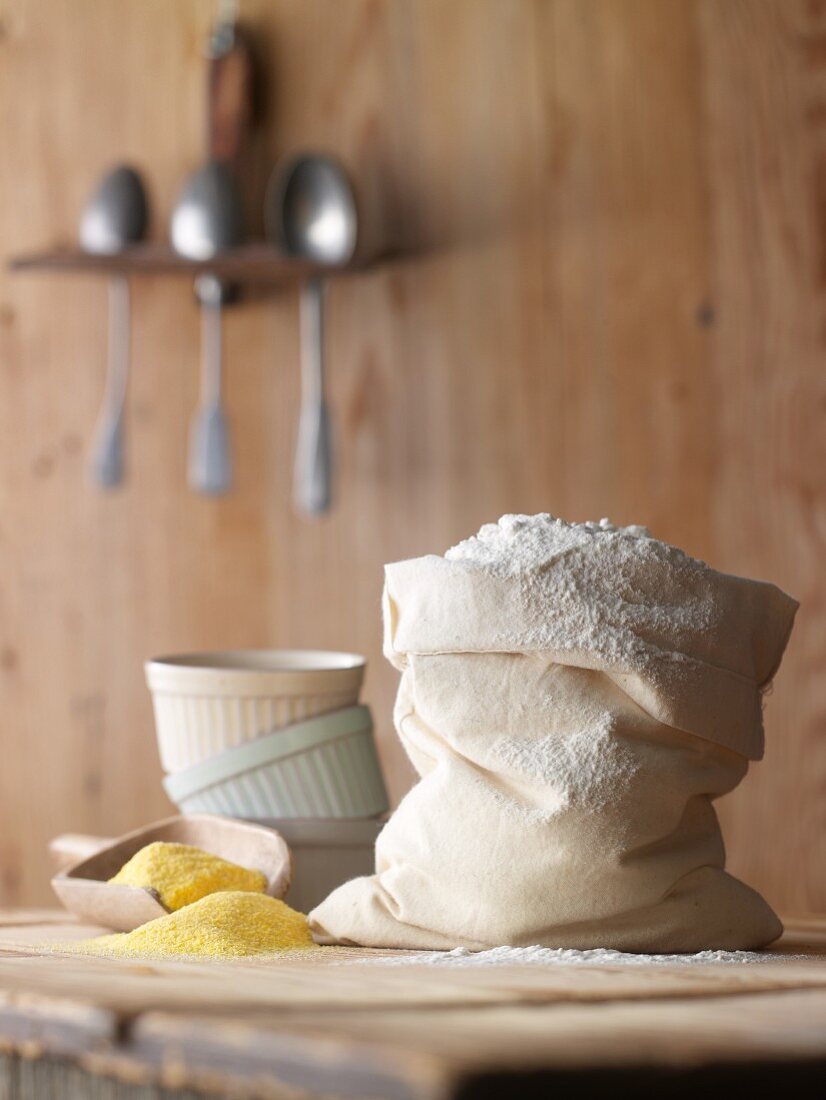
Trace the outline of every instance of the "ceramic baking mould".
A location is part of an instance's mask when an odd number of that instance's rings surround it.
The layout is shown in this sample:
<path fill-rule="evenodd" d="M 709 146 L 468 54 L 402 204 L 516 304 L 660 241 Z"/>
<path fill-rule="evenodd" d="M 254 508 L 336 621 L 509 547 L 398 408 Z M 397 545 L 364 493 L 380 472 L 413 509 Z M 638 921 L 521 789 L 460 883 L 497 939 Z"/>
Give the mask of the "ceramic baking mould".
<path fill-rule="evenodd" d="M 373 738 L 371 717 L 367 706 L 353 706 L 301 722 L 250 741 L 164 778 L 166 793 L 184 813 L 202 812 L 249 818 L 346 818 L 371 817 L 387 811 L 388 801 Z"/>
<path fill-rule="evenodd" d="M 158 745 L 164 771 L 176 773 L 261 736 L 303 720 L 357 703 L 365 668 L 364 658 L 355 654 L 306 650 L 244 650 L 170 656 L 146 662 L 146 679 L 152 693 Z"/>

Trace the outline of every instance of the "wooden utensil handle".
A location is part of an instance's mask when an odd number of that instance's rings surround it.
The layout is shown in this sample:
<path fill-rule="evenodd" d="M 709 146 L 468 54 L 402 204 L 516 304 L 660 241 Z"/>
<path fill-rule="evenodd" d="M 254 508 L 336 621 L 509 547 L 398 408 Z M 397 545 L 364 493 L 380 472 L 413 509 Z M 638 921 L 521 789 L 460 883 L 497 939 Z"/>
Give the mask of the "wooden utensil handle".
<path fill-rule="evenodd" d="M 240 158 L 252 124 L 254 79 L 253 56 L 249 38 L 237 24 L 228 28 L 225 34 L 217 33 L 213 37 L 213 46 L 210 52 L 208 75 L 207 141 L 209 158 L 235 165 Z"/>
<path fill-rule="evenodd" d="M 56 836 L 49 844 L 49 852 L 55 867 L 59 870 L 92 856 L 111 844 L 112 840 L 108 838 L 82 834 L 70 834 Z"/>

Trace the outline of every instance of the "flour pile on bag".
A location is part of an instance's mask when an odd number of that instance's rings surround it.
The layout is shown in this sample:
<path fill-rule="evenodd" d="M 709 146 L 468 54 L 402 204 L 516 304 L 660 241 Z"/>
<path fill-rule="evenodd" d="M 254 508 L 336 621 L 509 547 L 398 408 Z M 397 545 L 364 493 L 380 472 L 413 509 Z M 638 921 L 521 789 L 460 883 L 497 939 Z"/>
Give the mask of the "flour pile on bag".
<path fill-rule="evenodd" d="M 385 655 L 403 673 L 395 707 L 396 729 L 421 779 L 401 803 L 376 842 L 376 874 L 343 884 L 309 915 L 318 942 L 420 949 L 486 949 L 500 945 L 655 952 L 751 949 L 771 942 L 782 930 L 778 919 L 760 895 L 724 872 L 724 847 L 712 800 L 733 789 L 763 751 L 762 695 L 779 665 L 798 604 L 772 585 L 719 573 L 636 527 L 616 528 L 606 521 L 575 525 L 544 515 L 504 517 L 441 556 L 430 556 L 386 566 L 384 600 Z"/>

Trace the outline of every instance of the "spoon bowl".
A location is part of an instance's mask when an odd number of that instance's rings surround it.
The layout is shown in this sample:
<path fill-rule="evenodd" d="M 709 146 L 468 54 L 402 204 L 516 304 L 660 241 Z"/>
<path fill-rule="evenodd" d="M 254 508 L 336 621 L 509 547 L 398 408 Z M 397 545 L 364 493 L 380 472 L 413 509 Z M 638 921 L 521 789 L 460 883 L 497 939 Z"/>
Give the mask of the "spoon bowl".
<path fill-rule="evenodd" d="M 357 243 L 357 211 L 353 190 L 342 167 L 330 157 L 318 154 L 302 154 L 291 159 L 277 172 L 270 187 L 266 202 L 268 235 L 290 255 L 330 265 L 347 263 L 352 257 Z"/>
<path fill-rule="evenodd" d="M 214 258 L 217 254 L 240 244 L 244 236 L 243 210 L 238 188 L 231 170 L 225 162 L 211 160 L 191 175 L 184 184 L 173 212 L 170 225 L 171 238 L 174 249 L 180 254 L 194 260 L 204 261 Z"/>
<path fill-rule="evenodd" d="M 112 255 L 143 239 L 146 232 L 148 217 L 148 202 L 142 179 L 136 170 L 127 165 L 121 165 L 109 172 L 100 183 L 84 209 L 81 219 L 79 232 L 80 242 L 84 250 L 91 253 Z"/>

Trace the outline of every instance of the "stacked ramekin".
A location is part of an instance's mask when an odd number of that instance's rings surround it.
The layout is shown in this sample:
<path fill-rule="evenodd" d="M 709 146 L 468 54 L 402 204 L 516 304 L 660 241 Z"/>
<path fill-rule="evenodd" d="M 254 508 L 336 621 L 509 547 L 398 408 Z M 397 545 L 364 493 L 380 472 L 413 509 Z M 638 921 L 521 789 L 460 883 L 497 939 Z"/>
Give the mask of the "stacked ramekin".
<path fill-rule="evenodd" d="M 318 651 L 259 651 L 249 650 L 180 655 L 159 658 L 146 663 L 147 681 L 153 697 L 158 742 L 166 792 L 183 813 L 207 812 L 251 819 L 314 819 L 373 818 L 387 811 L 388 802 L 375 747 L 370 711 L 358 702 L 365 669 L 365 659 L 355 654 Z"/>

